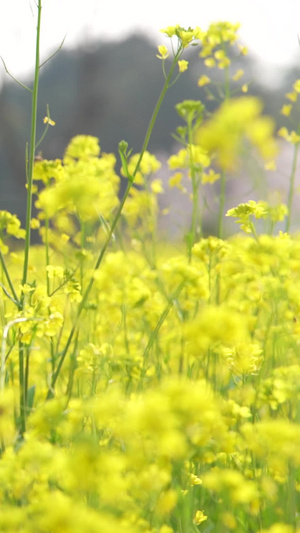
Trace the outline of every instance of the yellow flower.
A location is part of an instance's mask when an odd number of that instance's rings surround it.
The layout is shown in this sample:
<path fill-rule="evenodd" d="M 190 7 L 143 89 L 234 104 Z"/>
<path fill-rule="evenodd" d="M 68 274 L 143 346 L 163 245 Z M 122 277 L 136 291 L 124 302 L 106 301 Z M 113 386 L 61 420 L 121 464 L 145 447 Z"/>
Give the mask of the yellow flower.
<path fill-rule="evenodd" d="M 277 133 L 279 133 L 277 134 L 287 140 L 289 140 L 289 133 L 286 127 L 283 127 L 279 129 Z"/>
<path fill-rule="evenodd" d="M 160 59 L 164 60 L 169 56 L 169 52 L 166 46 L 164 45 L 160 45 L 158 46 L 159 56 L 157 53 L 156 57 Z"/>
<path fill-rule="evenodd" d="M 194 517 L 193 522 L 193 524 L 198 525 L 199 525 L 203 522 L 207 520 L 208 517 L 205 515 L 203 511 L 199 510 L 197 510 Z"/>
<path fill-rule="evenodd" d="M 292 144 L 296 144 L 300 142 L 300 135 L 298 134 L 294 131 L 289 132 L 286 127 L 283 127 L 278 130 L 278 135 L 282 137 Z"/>
<path fill-rule="evenodd" d="M 211 79 L 207 76 L 206 75 L 202 75 L 199 79 L 198 82 L 198 86 L 201 87 L 206 85 L 210 83 L 211 81 Z"/>
<path fill-rule="evenodd" d="M 290 136 L 290 141 L 294 144 L 298 144 L 300 141 L 300 135 L 295 132 L 296 131 L 291 131 Z"/>
<path fill-rule="evenodd" d="M 293 102 L 296 102 L 298 96 L 296 91 L 289 93 L 287 93 L 285 94 L 286 98 Z"/>
<path fill-rule="evenodd" d="M 294 84 L 293 83 L 293 88 L 296 93 L 300 93 L 300 79 L 296 80 Z"/>
<path fill-rule="evenodd" d="M 70 142 L 66 150 L 64 158 L 64 163 L 69 162 L 70 160 L 89 157 L 95 157 L 99 156 L 100 152 L 99 140 L 95 137 L 87 135 L 76 135 Z"/>
<path fill-rule="evenodd" d="M 239 44 L 238 46 L 240 51 L 241 55 L 247 55 L 248 53 L 248 48 L 245 46 Z"/>
<path fill-rule="evenodd" d="M 163 525 L 163 527 L 162 525 L 159 531 L 159 533 L 174 533 L 173 527 L 172 529 L 171 527 L 167 525 Z"/>
<path fill-rule="evenodd" d="M 169 186 L 172 187 L 177 187 L 181 186 L 181 183 L 183 175 L 181 172 L 176 172 L 169 180 Z"/>
<path fill-rule="evenodd" d="M 162 515 L 169 514 L 175 506 L 177 502 L 178 497 L 176 491 L 171 489 L 170 489 L 161 494 L 157 505 L 158 513 Z"/>
<path fill-rule="evenodd" d="M 203 184 L 208 183 L 212 184 L 219 179 L 221 175 L 219 173 L 215 173 L 211 168 L 208 173 L 203 173 L 202 176 L 202 182 Z"/>
<path fill-rule="evenodd" d="M 216 66 L 216 62 L 214 58 L 207 58 L 206 60 L 205 58 L 204 64 L 209 68 L 214 68 Z"/>
<path fill-rule="evenodd" d="M 34 218 L 32 218 L 30 222 L 30 225 L 32 229 L 39 229 L 40 227 L 40 221 L 38 219 Z"/>
<path fill-rule="evenodd" d="M 43 121 L 46 125 L 47 123 L 52 126 L 55 126 L 56 123 L 51 118 L 47 116 L 45 116 L 43 120 Z"/>
<path fill-rule="evenodd" d="M 285 116 L 289 116 L 291 112 L 292 108 L 292 104 L 286 104 L 282 106 L 280 113 Z"/>
<path fill-rule="evenodd" d="M 30 286 L 30 285 L 26 283 L 23 285 L 19 285 L 19 288 L 23 294 L 29 294 L 29 293 L 34 291 L 35 289 L 35 287 Z"/>
<path fill-rule="evenodd" d="M 188 61 L 184 60 L 179 60 L 178 62 L 179 72 L 181 73 L 187 70 L 188 68 Z"/>
<path fill-rule="evenodd" d="M 234 530 L 236 529 L 236 524 L 237 526 L 236 520 L 233 514 L 229 512 L 223 512 L 221 516 L 224 526 L 229 529 Z"/>
<path fill-rule="evenodd" d="M 162 181 L 160 179 L 156 179 L 151 182 L 151 190 L 156 194 L 162 194 L 164 191 L 162 184 Z"/>
<path fill-rule="evenodd" d="M 244 74 L 244 70 L 242 69 L 238 69 L 232 77 L 233 81 L 238 81 Z"/>
<path fill-rule="evenodd" d="M 268 159 L 274 157 L 277 147 L 275 140 L 272 135 L 273 127 L 273 121 L 268 117 L 260 115 L 262 108 L 261 102 L 256 97 L 242 97 L 224 102 L 209 121 L 204 124 L 199 130 L 197 140 L 199 144 L 210 156 L 214 156 L 221 168 L 228 169 L 234 169 L 238 161 L 239 150 L 244 137 L 249 140 L 258 150 L 263 158 Z"/>
<path fill-rule="evenodd" d="M 62 267 L 58 266 L 47 265 L 46 268 L 47 274 L 49 279 L 58 278 L 63 278 L 64 274 L 64 270 Z"/>
<path fill-rule="evenodd" d="M 175 26 L 168 26 L 167 28 L 163 29 L 160 30 L 160 32 L 165 34 L 169 37 L 171 37 L 175 35 L 176 31 L 179 26 L 179 25 Z"/>

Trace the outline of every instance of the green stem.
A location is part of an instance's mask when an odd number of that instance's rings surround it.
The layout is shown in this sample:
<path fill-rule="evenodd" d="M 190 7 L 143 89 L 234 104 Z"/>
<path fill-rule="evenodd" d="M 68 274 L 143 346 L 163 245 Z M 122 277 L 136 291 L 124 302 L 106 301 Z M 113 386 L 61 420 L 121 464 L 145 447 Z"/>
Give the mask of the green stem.
<path fill-rule="evenodd" d="M 7 269 L 3 255 L 0 249 L 0 261 L 6 278 L 10 289 L 13 297 L 18 306 L 19 304 L 19 300 L 13 286 L 9 273 Z"/>
<path fill-rule="evenodd" d="M 37 5 L 37 18 L 36 41 L 35 69 L 33 90 L 32 93 L 31 129 L 30 145 L 29 152 L 27 190 L 26 224 L 26 233 L 23 270 L 22 285 L 26 284 L 27 280 L 28 266 L 31 232 L 30 221 L 31 223 L 32 201 L 32 195 L 33 173 L 34 161 L 36 145 L 36 134 L 37 112 L 39 77 L 39 73 L 40 67 L 39 63 L 40 51 L 41 14 L 42 6 L 41 0 L 38 0 Z M 24 292 L 21 297 L 21 309 L 24 305 Z"/>
<path fill-rule="evenodd" d="M 145 378 L 145 374 L 147 369 L 146 364 L 148 359 L 148 355 L 151 348 L 157 337 L 160 330 L 170 311 L 174 306 L 177 299 L 185 284 L 183 280 L 176 290 L 170 298 L 168 304 L 162 313 L 154 329 L 151 334 L 147 345 L 144 351 L 143 356 L 144 364 L 143 362 L 143 367 L 141 375 L 141 379 Z"/>
<path fill-rule="evenodd" d="M 299 144 L 295 144 L 294 148 L 294 152 L 292 166 L 292 170 L 290 178 L 288 197 L 287 208 L 288 206 L 288 215 L 287 215 L 285 231 L 288 232 L 290 231 L 291 220 L 292 206 L 294 192 L 295 174 L 296 174 L 297 162 Z"/>
<path fill-rule="evenodd" d="M 36 37 L 35 60 L 35 66 L 34 83 L 32 93 L 31 128 L 28 168 L 26 168 L 27 180 L 27 195 L 26 218 L 26 233 L 24 253 L 24 257 L 22 285 L 25 285 L 27 281 L 29 255 L 31 235 L 31 229 L 32 195 L 33 173 L 35 152 L 36 136 L 37 108 L 38 96 L 39 74 L 40 39 L 41 19 L 41 11 L 42 9 L 41 0 L 38 0 L 37 7 L 37 22 Z M 26 429 L 26 399 L 27 393 L 24 372 L 24 345 L 20 340 L 19 345 L 19 374 L 20 396 L 20 433 L 22 436 Z M 25 303 L 25 292 L 22 291 L 19 302 L 19 309 L 23 311 Z"/>

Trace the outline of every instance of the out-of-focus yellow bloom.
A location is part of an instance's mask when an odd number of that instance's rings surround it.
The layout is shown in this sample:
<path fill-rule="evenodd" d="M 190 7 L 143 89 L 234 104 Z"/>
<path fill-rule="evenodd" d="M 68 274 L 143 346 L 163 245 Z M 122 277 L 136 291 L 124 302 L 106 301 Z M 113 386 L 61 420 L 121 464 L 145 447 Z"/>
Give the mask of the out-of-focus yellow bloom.
<path fill-rule="evenodd" d="M 178 63 L 179 72 L 182 73 L 188 69 L 188 64 L 189 62 L 185 60 L 179 60 Z"/>
<path fill-rule="evenodd" d="M 232 77 L 233 81 L 238 81 L 244 74 L 244 70 L 242 69 L 238 69 Z"/>
<path fill-rule="evenodd" d="M 269 529 L 265 529 L 261 530 L 261 533 L 294 533 L 294 529 L 293 526 L 283 523 L 278 522 L 278 523 L 273 524 Z M 298 533 L 299 530 L 297 529 L 296 533 Z"/>
<path fill-rule="evenodd" d="M 300 79 L 298 79 L 294 82 L 293 87 L 294 91 L 299 94 L 300 92 Z"/>
<path fill-rule="evenodd" d="M 173 527 L 172 529 L 171 527 L 167 525 L 163 525 L 163 527 L 162 525 L 159 531 L 159 533 L 174 533 Z"/>
<path fill-rule="evenodd" d="M 214 68 L 216 66 L 216 62 L 214 58 L 208 58 L 204 60 L 204 63 L 206 67 L 210 68 Z"/>
<path fill-rule="evenodd" d="M 49 279 L 57 278 L 62 279 L 64 275 L 64 270 L 63 268 L 59 266 L 47 265 L 46 268 L 47 274 Z"/>
<path fill-rule="evenodd" d="M 239 44 L 238 46 L 240 51 L 241 55 L 247 55 L 248 53 L 248 48 L 245 46 Z"/>
<path fill-rule="evenodd" d="M 205 173 L 205 171 L 202 175 L 202 182 L 203 184 L 208 183 L 212 184 L 216 181 L 221 177 L 221 175 L 220 173 L 216 173 L 214 170 L 210 169 L 208 173 Z"/>
<path fill-rule="evenodd" d="M 176 155 L 172 155 L 168 160 L 168 165 L 170 169 L 186 168 L 190 168 L 191 166 L 196 167 L 200 170 L 209 166 L 211 162 L 209 157 L 207 153 L 201 146 L 193 145 L 189 145 L 188 148 L 180 149 Z"/>
<path fill-rule="evenodd" d="M 230 529 L 231 530 L 235 530 L 237 525 L 237 523 L 236 519 L 233 514 L 234 513 L 228 512 L 224 512 L 221 516 L 222 522 L 226 528 Z"/>
<path fill-rule="evenodd" d="M 164 515 L 168 514 L 172 511 L 176 504 L 178 499 L 178 496 L 175 490 L 170 489 L 161 494 L 157 504 L 158 513 L 162 515 Z"/>
<path fill-rule="evenodd" d="M 292 144 L 298 144 L 300 141 L 300 135 L 298 134 L 293 130 L 290 133 L 286 127 L 283 127 L 278 130 L 278 135 L 282 137 Z"/>
<path fill-rule="evenodd" d="M 257 98 L 251 97 L 243 97 L 224 102 L 219 109 L 210 120 L 200 127 L 196 138 L 200 146 L 206 150 L 210 156 L 214 156 L 221 168 L 228 169 L 232 169 L 238 164 L 238 155 L 240 147 L 244 137 L 248 139 L 258 150 L 263 158 L 268 159 L 273 158 L 277 151 L 277 146 L 275 140 L 272 135 L 274 127 L 272 119 L 268 117 L 261 116 L 262 104 Z"/>
<path fill-rule="evenodd" d="M 39 229 L 40 227 L 40 221 L 38 219 L 34 218 L 32 218 L 30 222 L 30 225 L 31 229 Z"/>
<path fill-rule="evenodd" d="M 210 83 L 211 81 L 211 80 L 207 75 L 203 75 L 199 78 L 198 82 L 198 86 L 201 87 L 206 85 Z"/>
<path fill-rule="evenodd" d="M 20 238 L 24 239 L 26 234 L 25 230 L 20 227 L 21 223 L 17 216 L 12 214 L 5 210 L 0 210 L 0 231 L 2 234 L 5 232 L 9 235 L 13 236 L 19 239 Z"/>
<path fill-rule="evenodd" d="M 298 97 L 298 95 L 296 91 L 288 93 L 285 94 L 286 98 L 293 102 L 296 102 Z"/>
<path fill-rule="evenodd" d="M 75 159 L 80 159 L 92 157 L 98 157 L 100 153 L 100 148 L 98 139 L 95 137 L 87 135 L 77 135 L 72 139 L 67 148 L 64 157 L 64 163 L 69 162 Z"/>
<path fill-rule="evenodd" d="M 151 190 L 156 194 L 162 194 L 164 191 L 162 184 L 162 181 L 160 179 L 156 179 L 151 182 Z"/>
<path fill-rule="evenodd" d="M 182 187 L 181 183 L 182 181 L 183 175 L 181 172 L 177 172 L 169 179 L 169 183 L 170 187 L 177 187 L 181 189 Z"/>
<path fill-rule="evenodd" d="M 282 106 L 280 113 L 285 116 L 290 116 L 290 115 L 292 108 L 292 104 L 286 104 Z"/>

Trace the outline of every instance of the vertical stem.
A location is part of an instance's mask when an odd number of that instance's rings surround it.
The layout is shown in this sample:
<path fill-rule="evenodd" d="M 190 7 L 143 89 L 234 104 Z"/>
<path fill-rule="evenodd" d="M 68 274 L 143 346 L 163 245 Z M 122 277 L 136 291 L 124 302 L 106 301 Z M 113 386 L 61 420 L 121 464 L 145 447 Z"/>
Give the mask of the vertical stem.
<path fill-rule="evenodd" d="M 36 133 L 37 111 L 39 76 L 39 71 L 40 67 L 39 63 L 40 51 L 40 40 L 41 18 L 41 13 L 42 7 L 41 0 L 38 0 L 37 7 L 38 12 L 37 15 L 36 44 L 35 67 L 34 82 L 32 94 L 31 128 L 30 144 L 29 151 L 27 190 L 26 226 L 26 235 L 24 255 L 24 259 L 22 283 L 23 286 L 27 282 L 28 264 L 31 233 L 31 227 L 30 227 L 32 207 L 32 193 L 33 175 L 34 159 L 35 155 Z M 23 309 L 24 299 L 24 294 L 21 298 L 21 306 Z"/>
<path fill-rule="evenodd" d="M 12 282 L 8 271 L 6 265 L 1 249 L 0 251 L 0 262 L 2 266 L 2 268 L 8 283 L 10 289 L 13 297 L 16 303 L 18 303 L 18 298 L 16 293 Z"/>
<path fill-rule="evenodd" d="M 37 107 L 38 97 L 39 73 L 40 42 L 41 14 L 42 7 L 41 0 L 38 0 L 37 7 L 36 49 L 35 60 L 35 69 L 34 82 L 32 94 L 31 127 L 28 168 L 27 177 L 27 195 L 26 218 L 26 232 L 23 270 L 22 285 L 26 285 L 27 279 L 29 254 L 31 235 L 31 229 L 32 195 L 33 173 L 36 138 Z M 20 340 L 19 347 L 19 371 L 20 393 L 20 433 L 22 436 L 26 429 L 26 398 L 27 394 L 24 370 L 24 345 Z M 24 310 L 25 298 L 25 293 L 22 291 L 19 306 L 20 310 Z"/>

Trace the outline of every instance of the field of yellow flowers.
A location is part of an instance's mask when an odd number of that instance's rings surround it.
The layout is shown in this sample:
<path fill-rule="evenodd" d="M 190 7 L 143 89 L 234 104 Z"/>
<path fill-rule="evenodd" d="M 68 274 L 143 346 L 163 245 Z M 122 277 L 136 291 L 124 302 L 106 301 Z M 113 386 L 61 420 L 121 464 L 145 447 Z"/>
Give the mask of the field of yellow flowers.
<path fill-rule="evenodd" d="M 236 43 L 238 26 L 223 22 L 211 25 L 207 31 L 169 27 L 162 31 L 172 41 L 171 51 L 164 45 L 158 46 L 158 59 L 162 61 L 165 83 L 140 153 L 132 153 L 124 140 L 119 145 L 119 158 L 101 152 L 98 139 L 80 134 L 71 140 L 62 159 L 33 162 L 37 143 L 33 128 L 27 161 L 28 207 L 26 229 L 22 229 L 18 217 L 6 211 L 0 211 L 1 362 L 0 373 L 0 531 L 10 533 L 233 533 L 300 533 L 300 239 L 290 233 L 295 171 L 292 166 L 287 202 L 277 205 L 251 200 L 224 212 L 227 176 L 243 157 L 256 157 L 268 169 L 274 168 L 277 147 L 272 120 L 262 114 L 262 105 L 241 86 L 243 96 L 232 98 L 231 83 L 238 83 L 244 72 L 232 70 L 233 56 L 247 51 Z M 169 158 L 170 183 L 181 194 L 190 186 L 191 226 L 184 244 L 162 243 L 158 232 L 159 198 L 165 188 L 156 175 L 161 163 L 146 150 L 156 116 L 168 88 L 189 66 L 180 56 L 191 44 L 198 44 L 208 69 L 220 68 L 224 75 L 224 85 L 215 91 L 208 75 L 201 76 L 198 83 L 220 99 L 217 112 L 208 117 L 203 102 L 185 101 L 176 106 L 181 121 L 175 136 L 182 147 Z M 203 188 L 216 182 L 220 182 L 218 236 L 203 236 L 200 199 Z M 236 219 L 242 232 L 224 238 L 224 215 Z M 292 104 L 283 104 L 283 115 L 291 115 L 300 90 L 299 79 L 287 97 Z M 296 131 L 284 128 L 278 133 L 294 146 L 296 156 L 300 139 Z M 31 246 L 30 232 L 39 231 L 42 244 Z M 128 184 L 123 198 L 118 197 L 121 175 Z M 285 232 L 273 232 L 277 223 L 286 219 Z M 55 125 L 47 110 L 44 127 Z M 32 201 L 38 209 L 38 217 L 31 218 Z M 173 53 L 171 68 L 165 60 Z M 34 105 L 37 85 L 32 89 Z"/>

